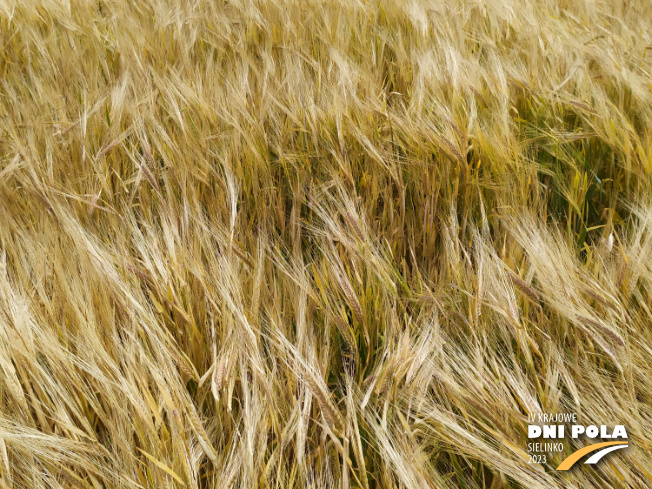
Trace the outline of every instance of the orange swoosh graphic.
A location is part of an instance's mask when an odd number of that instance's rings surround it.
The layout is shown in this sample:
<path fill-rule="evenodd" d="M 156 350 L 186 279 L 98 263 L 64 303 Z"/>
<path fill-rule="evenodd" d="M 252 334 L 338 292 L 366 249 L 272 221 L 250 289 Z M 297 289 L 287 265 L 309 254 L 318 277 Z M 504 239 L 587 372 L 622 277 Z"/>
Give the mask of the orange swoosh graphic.
<path fill-rule="evenodd" d="M 607 442 L 594 444 L 590 445 L 578 450 L 570 455 L 558 466 L 556 470 L 561 471 L 569 470 L 577 461 L 585 455 L 605 447 L 616 445 L 627 445 L 627 443 L 622 441 L 618 442 Z"/>

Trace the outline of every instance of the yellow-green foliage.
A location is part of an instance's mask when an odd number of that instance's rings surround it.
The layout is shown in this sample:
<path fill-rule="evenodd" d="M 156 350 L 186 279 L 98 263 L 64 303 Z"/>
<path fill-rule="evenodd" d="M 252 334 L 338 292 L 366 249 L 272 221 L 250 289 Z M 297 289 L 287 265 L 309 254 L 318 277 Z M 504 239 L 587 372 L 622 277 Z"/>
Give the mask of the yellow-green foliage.
<path fill-rule="evenodd" d="M 652 378 L 652 10 L 649 0 L 349 0 L 317 1 L 183 0 L 1 0 L 0 15 L 0 488 L 435 488 L 646 488 L 651 484 Z M 527 464 L 527 416 L 545 412 L 577 412 L 580 423 L 626 424 L 631 447 L 594 464 L 556 473 L 555 466 L 584 440 L 573 441 L 544 465 Z"/>

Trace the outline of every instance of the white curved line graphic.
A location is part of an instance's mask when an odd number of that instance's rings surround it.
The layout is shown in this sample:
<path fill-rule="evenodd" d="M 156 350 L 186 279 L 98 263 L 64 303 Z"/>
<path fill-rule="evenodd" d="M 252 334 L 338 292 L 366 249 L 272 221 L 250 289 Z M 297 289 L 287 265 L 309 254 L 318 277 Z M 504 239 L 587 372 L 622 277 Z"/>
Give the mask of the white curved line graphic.
<path fill-rule="evenodd" d="M 611 452 L 620 449 L 628 447 L 627 443 L 622 445 L 610 446 L 599 451 L 590 457 L 584 464 L 596 464 L 600 460 L 606 455 Z"/>

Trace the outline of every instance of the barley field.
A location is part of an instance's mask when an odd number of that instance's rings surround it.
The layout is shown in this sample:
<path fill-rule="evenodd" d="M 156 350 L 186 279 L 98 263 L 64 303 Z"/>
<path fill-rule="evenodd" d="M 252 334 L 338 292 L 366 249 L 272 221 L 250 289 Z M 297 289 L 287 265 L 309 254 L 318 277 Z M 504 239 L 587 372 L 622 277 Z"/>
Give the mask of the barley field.
<path fill-rule="evenodd" d="M 0 489 L 457 488 L 646 488 L 652 485 L 652 6 L 648 0 L 21 0 L 0 2 Z M 569 439 L 543 463 L 530 463 L 528 421 L 546 413 L 576 413 L 580 425 L 625 425 L 629 446 L 596 463 L 555 470 L 569 454 L 596 440 Z"/>

